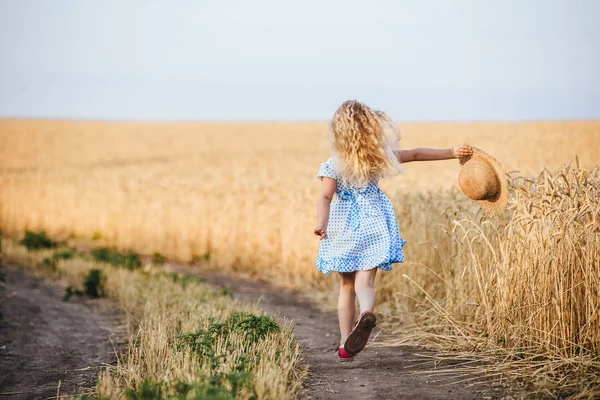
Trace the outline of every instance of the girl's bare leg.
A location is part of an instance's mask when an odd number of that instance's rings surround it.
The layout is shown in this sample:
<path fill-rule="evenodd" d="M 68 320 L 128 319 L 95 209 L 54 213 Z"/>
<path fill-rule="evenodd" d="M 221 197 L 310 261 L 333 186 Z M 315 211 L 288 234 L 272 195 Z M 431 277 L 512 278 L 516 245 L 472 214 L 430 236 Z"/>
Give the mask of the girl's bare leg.
<path fill-rule="evenodd" d="M 374 283 L 378 267 L 373 269 L 362 271 L 357 271 L 354 281 L 354 287 L 356 295 L 358 298 L 361 313 L 365 311 L 373 311 L 375 304 L 375 295 Z"/>
<path fill-rule="evenodd" d="M 349 335 L 353 327 L 355 315 L 355 306 L 356 296 L 354 286 L 355 288 L 355 279 L 356 273 L 352 272 L 353 273 L 340 273 L 341 280 L 340 287 L 340 291 L 338 301 L 338 313 L 341 336 L 341 340 L 340 345 L 343 345 L 346 339 Z"/>

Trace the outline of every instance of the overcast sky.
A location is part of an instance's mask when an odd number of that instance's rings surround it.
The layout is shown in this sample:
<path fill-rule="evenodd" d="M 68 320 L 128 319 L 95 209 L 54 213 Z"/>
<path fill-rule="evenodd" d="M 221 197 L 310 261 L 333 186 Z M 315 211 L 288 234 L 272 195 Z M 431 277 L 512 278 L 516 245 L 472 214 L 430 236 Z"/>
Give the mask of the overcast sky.
<path fill-rule="evenodd" d="M 342 101 L 353 97 L 387 111 L 397 120 L 461 120 L 600 119 L 600 1 L 596 0 L 369 0 L 251 0 L 193 1 L 171 0 L 0 0 L 0 117 L 36 117 L 141 120 L 327 120 Z"/>

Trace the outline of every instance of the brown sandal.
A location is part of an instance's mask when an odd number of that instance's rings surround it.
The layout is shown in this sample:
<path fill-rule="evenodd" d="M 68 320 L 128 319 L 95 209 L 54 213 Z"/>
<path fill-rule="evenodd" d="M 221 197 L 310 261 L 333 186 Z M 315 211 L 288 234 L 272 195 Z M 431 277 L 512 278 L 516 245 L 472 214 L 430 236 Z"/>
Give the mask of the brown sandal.
<path fill-rule="evenodd" d="M 376 318 L 375 314 L 369 311 L 364 311 L 359 317 L 353 330 L 345 341 L 344 348 L 348 353 L 354 355 L 363 350 L 367 343 L 372 330 L 376 325 Z"/>

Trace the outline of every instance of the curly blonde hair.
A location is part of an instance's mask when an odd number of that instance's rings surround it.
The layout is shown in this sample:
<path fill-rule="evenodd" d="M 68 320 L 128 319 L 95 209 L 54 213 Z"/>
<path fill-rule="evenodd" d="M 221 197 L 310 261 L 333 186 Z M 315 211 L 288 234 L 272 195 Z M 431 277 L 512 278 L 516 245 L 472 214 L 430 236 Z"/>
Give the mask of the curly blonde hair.
<path fill-rule="evenodd" d="M 388 138 L 391 142 L 394 148 L 399 146 L 399 142 L 401 139 L 401 133 L 398 127 L 388 114 L 380 110 L 375 110 L 376 115 L 383 121 L 384 128 L 386 131 Z"/>
<path fill-rule="evenodd" d="M 355 100 L 351 100 L 343 103 L 336 111 L 330 125 L 330 132 L 334 154 L 340 161 L 341 177 L 349 183 L 355 186 L 365 186 L 374 180 L 383 177 L 392 176 L 402 171 L 398 161 L 393 151 L 398 148 L 398 142 L 400 138 L 399 131 L 389 116 L 381 111 L 374 111 L 366 105 Z"/>

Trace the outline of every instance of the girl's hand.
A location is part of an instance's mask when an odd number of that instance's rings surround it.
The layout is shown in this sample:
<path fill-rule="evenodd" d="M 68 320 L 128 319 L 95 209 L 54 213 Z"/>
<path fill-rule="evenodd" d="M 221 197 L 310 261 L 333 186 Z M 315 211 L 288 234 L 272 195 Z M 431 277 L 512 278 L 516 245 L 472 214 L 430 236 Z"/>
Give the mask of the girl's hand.
<path fill-rule="evenodd" d="M 326 239 L 327 238 L 327 234 L 325 230 L 319 227 L 316 227 L 314 230 L 314 234 L 317 236 L 319 236 L 320 240 Z"/>
<path fill-rule="evenodd" d="M 473 153 L 473 151 L 470 145 L 466 145 L 454 146 L 450 151 L 453 158 L 459 158 L 471 156 Z"/>

